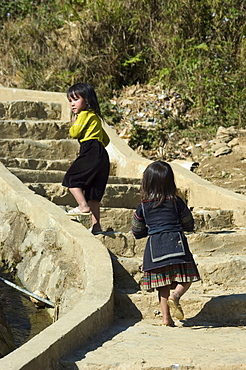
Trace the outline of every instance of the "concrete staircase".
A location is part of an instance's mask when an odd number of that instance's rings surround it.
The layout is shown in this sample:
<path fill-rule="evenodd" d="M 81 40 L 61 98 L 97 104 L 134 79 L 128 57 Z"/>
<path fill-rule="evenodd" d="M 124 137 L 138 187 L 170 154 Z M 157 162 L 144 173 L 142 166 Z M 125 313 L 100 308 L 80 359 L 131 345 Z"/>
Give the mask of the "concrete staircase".
<path fill-rule="evenodd" d="M 10 120 L 0 120 L 0 129 L 2 133 L 0 141 L 0 161 L 15 175 L 32 190 L 36 193 L 47 198 L 51 201 L 58 205 L 74 207 L 76 203 L 71 195 L 66 188 L 62 187 L 61 183 L 66 171 L 76 156 L 79 146 L 76 140 L 72 140 L 67 137 L 68 133 L 69 123 L 59 121 L 19 120 L 8 119 Z M 135 179 L 119 178 L 113 175 L 113 169 L 112 169 L 105 195 L 103 199 L 102 206 L 107 207 L 120 207 L 131 208 L 135 206 L 138 202 L 139 179 Z"/>
<path fill-rule="evenodd" d="M 204 209 L 193 208 L 193 213 L 196 225 L 196 232 L 187 236 L 202 278 L 202 282 L 194 283 L 192 287 L 182 299 L 182 303 L 186 318 L 186 323 L 208 322 L 223 326 L 228 325 L 246 325 L 246 295 L 244 291 L 246 280 L 246 230 L 236 226 L 232 210 Z M 34 120 L 26 107 L 19 110 L 19 117 L 9 115 L 0 121 L 1 136 L 0 143 L 0 161 L 16 176 L 33 191 L 65 209 L 76 206 L 75 201 L 68 191 L 60 185 L 64 175 L 70 164 L 75 158 L 78 147 L 78 143 L 68 137 L 68 131 L 69 123 L 47 117 L 39 116 L 36 111 Z M 143 293 L 140 288 L 142 256 L 146 240 L 135 240 L 130 232 L 132 215 L 139 201 L 140 180 L 136 178 L 125 178 L 116 176 L 112 167 L 102 206 L 101 220 L 104 233 L 94 237 L 101 240 L 109 250 L 113 261 L 115 284 L 115 296 L 116 314 L 117 318 L 159 319 L 159 306 L 156 293 Z M 49 109 L 51 117 L 57 116 L 58 106 L 50 104 Z M 87 227 L 83 219 L 77 217 L 77 221 L 81 221 Z M 51 110 L 55 106 L 55 113 Z"/>

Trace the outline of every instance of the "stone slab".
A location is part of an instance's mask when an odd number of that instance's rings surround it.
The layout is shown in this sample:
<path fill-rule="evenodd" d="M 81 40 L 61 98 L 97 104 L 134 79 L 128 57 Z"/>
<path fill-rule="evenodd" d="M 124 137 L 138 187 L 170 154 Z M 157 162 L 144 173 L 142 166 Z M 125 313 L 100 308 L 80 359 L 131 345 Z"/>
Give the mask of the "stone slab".
<path fill-rule="evenodd" d="M 0 120 L 1 139 L 7 139 L 28 138 L 34 140 L 43 140 L 48 138 L 57 140 L 64 139 L 70 139 L 68 131 L 71 124 L 67 122 L 55 121 L 42 120 L 44 121 L 14 120 Z"/>
<path fill-rule="evenodd" d="M 0 139 L 0 157 L 15 158 L 41 158 L 51 160 L 68 159 L 73 161 L 76 157 L 76 153 L 78 150 L 78 143 L 74 140 L 40 140 L 38 141 L 30 139 Z"/>
<path fill-rule="evenodd" d="M 31 101 L 25 100 L 12 100 L 10 101 L 0 102 L 1 107 L 0 108 L 0 117 L 3 119 L 35 119 L 33 120 L 42 119 L 48 120 L 51 119 L 60 120 L 61 118 L 62 105 L 60 103 L 50 102 Z"/>
<path fill-rule="evenodd" d="M 216 369 L 225 370 L 246 370 L 245 338 L 246 332 L 244 327 L 221 327 L 208 322 L 192 325 L 183 325 L 172 328 L 159 326 L 160 318 L 147 320 L 117 319 L 112 326 L 101 335 L 96 337 L 85 346 L 72 354 L 74 355 L 62 360 L 62 368 L 69 370 L 143 370 L 170 370 L 174 369 L 185 370 L 212 370 Z"/>

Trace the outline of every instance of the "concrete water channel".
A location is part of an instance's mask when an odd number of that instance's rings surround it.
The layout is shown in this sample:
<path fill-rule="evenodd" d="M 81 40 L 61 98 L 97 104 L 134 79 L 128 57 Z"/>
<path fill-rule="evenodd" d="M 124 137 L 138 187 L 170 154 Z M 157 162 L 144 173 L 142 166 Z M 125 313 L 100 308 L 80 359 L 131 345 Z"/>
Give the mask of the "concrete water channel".
<path fill-rule="evenodd" d="M 65 94 L 49 93 L 14 89 L 0 88 L 0 124 L 3 135 L 0 141 L 0 213 L 2 221 L 0 228 L 1 257 L 9 268 L 15 266 L 20 280 L 28 291 L 43 290 L 55 304 L 55 309 L 47 309 L 50 316 L 58 319 L 27 342 L 0 360 L 0 369 L 9 370 L 48 370 L 88 368 L 114 368 L 112 364 L 107 364 L 111 345 L 117 344 L 117 334 L 128 330 L 113 325 L 115 311 L 122 318 L 137 314 L 139 323 L 147 325 L 158 305 L 155 295 L 144 295 L 138 289 L 141 276 L 141 259 L 145 241 L 134 242 L 128 226 L 134 209 L 139 198 L 139 180 L 149 161 L 140 157 L 127 146 L 109 126 L 104 125 L 111 139 L 108 150 L 112 166 L 110 179 L 103 201 L 102 226 L 115 231 L 104 235 L 94 236 L 79 222 L 68 220 L 62 207 L 66 205 L 73 206 L 71 197 L 60 186 L 61 178 L 76 148 L 76 144 L 67 137 L 69 114 Z M 200 324 L 209 318 L 220 325 L 246 325 L 245 296 L 242 292 L 245 281 L 246 251 L 244 246 L 246 217 L 246 197 L 218 188 L 177 164 L 172 163 L 178 188 L 196 217 L 198 228 L 195 234 L 188 237 L 202 275 L 202 282 L 197 285 L 183 304 L 188 318 L 197 317 Z M 108 342 L 109 350 L 97 356 L 96 365 L 80 363 L 74 354 L 89 350 L 88 341 L 96 336 L 99 346 L 107 347 L 107 338 L 115 335 L 116 342 Z M 131 346 L 131 338 L 124 337 L 123 347 Z M 117 360 L 123 370 L 125 358 L 120 359 L 120 350 Z M 133 327 L 137 334 L 148 329 L 138 329 L 140 324 Z M 100 334 L 104 329 L 106 333 L 100 339 Z M 43 112 L 45 117 L 36 117 Z"/>

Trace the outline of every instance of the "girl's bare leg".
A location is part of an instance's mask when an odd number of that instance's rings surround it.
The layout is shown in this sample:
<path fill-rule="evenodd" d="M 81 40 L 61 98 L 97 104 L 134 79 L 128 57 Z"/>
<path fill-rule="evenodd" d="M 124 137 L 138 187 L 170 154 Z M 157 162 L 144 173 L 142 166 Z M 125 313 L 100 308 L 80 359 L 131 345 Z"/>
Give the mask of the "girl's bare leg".
<path fill-rule="evenodd" d="M 187 282 L 185 283 L 178 283 L 175 289 L 171 295 L 169 296 L 176 302 L 174 303 L 179 304 L 179 300 L 184 293 L 189 289 L 192 283 L 191 282 Z"/>
<path fill-rule="evenodd" d="M 170 310 L 168 304 L 167 305 L 167 300 L 170 294 L 170 285 L 169 285 L 162 287 L 158 288 L 158 295 L 161 309 L 162 315 L 162 323 L 163 325 L 172 326 L 174 325 L 174 322 L 170 314 Z"/>
<path fill-rule="evenodd" d="M 80 211 L 85 213 L 90 212 L 90 208 L 88 204 L 85 199 L 84 195 L 81 188 L 69 188 L 69 189 L 71 193 L 74 197 L 78 204 L 78 207 Z"/>
<path fill-rule="evenodd" d="M 94 232 L 98 232 L 102 231 L 100 223 L 100 202 L 99 202 L 96 200 L 92 200 L 88 201 L 88 204 L 92 213 L 92 233 Z"/>

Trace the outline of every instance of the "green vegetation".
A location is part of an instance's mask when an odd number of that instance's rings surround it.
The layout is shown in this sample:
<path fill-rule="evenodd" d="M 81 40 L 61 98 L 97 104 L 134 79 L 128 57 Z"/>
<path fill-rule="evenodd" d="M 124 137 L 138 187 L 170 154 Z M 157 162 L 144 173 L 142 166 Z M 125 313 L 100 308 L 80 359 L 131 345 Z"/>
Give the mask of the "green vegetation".
<path fill-rule="evenodd" d="M 2 0 L 0 14 L 1 25 L 0 34 L 2 45 L 0 67 L 0 82 L 5 86 L 41 90 L 65 92 L 70 85 L 79 81 L 86 81 L 94 86 L 102 100 L 109 99 L 114 91 L 120 90 L 123 86 L 137 83 L 152 84 L 161 83 L 164 88 L 174 87 L 195 112 L 195 120 L 202 126 L 230 126 L 245 127 L 246 111 L 246 4 L 244 0 L 119 0 L 36 0 Z"/>
<path fill-rule="evenodd" d="M 132 123 L 132 127 L 131 132 L 132 137 L 129 143 L 129 144 L 133 149 L 137 149 L 138 147 L 142 145 L 144 150 L 148 150 L 153 148 L 157 148 L 164 145 L 167 141 L 166 134 L 167 129 L 162 125 L 158 124 L 152 127 L 151 126 L 147 128 L 142 127 L 139 125 Z"/>

